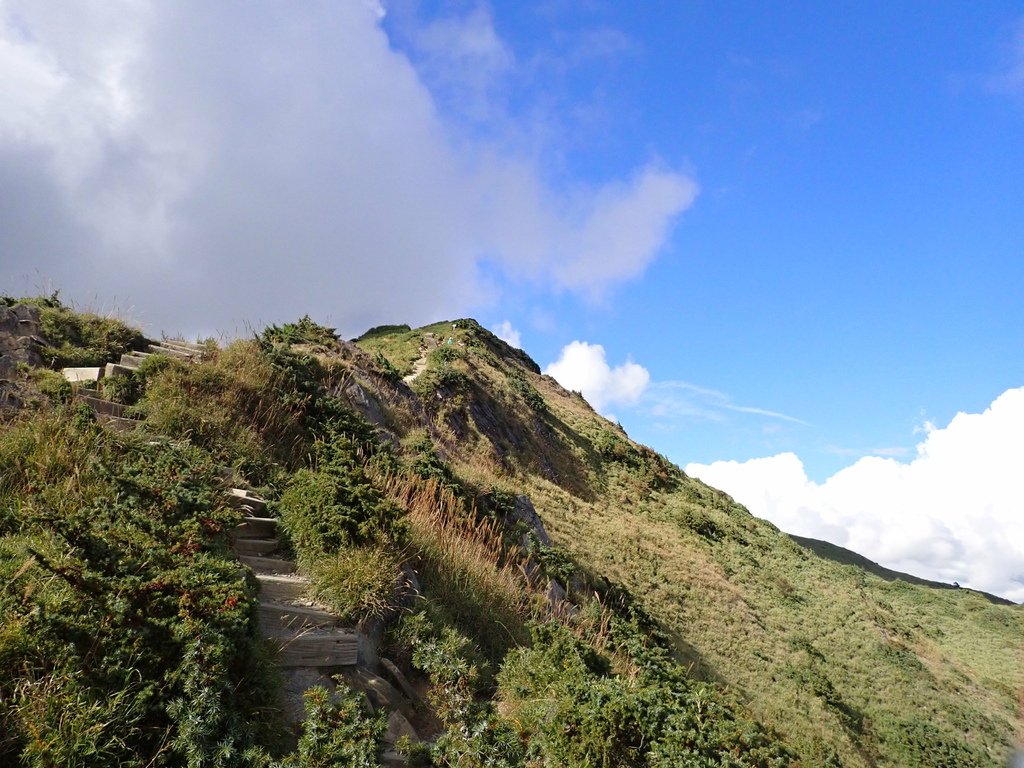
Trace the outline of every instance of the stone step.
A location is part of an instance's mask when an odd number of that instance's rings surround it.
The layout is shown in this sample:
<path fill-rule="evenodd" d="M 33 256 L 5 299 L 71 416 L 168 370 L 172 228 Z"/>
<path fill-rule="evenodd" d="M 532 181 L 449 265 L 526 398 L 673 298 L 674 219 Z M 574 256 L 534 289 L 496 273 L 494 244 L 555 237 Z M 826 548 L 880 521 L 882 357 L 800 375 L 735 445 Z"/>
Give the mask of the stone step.
<path fill-rule="evenodd" d="M 158 343 L 160 346 L 172 348 L 190 354 L 193 358 L 202 357 L 207 350 L 206 346 L 178 339 L 164 339 Z"/>
<path fill-rule="evenodd" d="M 277 661 L 281 667 L 314 667 L 354 666 L 357 661 L 358 637 L 356 631 L 337 629 L 316 629 L 297 634 L 284 632 L 271 634 L 267 637 L 279 647 Z"/>
<path fill-rule="evenodd" d="M 132 369 L 126 366 L 116 363 L 106 363 L 104 374 L 105 378 L 110 378 L 128 375 L 128 374 L 132 373 Z"/>
<path fill-rule="evenodd" d="M 261 600 L 286 603 L 302 601 L 306 599 L 306 594 L 309 587 L 309 582 L 306 578 L 294 575 L 255 574 L 260 587 L 260 594 Z"/>
<path fill-rule="evenodd" d="M 246 517 L 234 530 L 233 535 L 235 539 L 246 538 L 255 538 L 259 539 L 274 538 L 277 532 L 277 518 L 272 518 Z"/>
<path fill-rule="evenodd" d="M 259 613 L 261 624 L 265 631 L 279 633 L 286 630 L 295 632 L 312 628 L 332 627 L 337 625 L 338 621 L 337 617 L 326 611 L 313 607 L 268 601 L 261 601 L 259 605 Z"/>
<path fill-rule="evenodd" d="M 110 416 L 103 416 L 102 421 L 103 425 L 116 431 L 121 432 L 127 432 L 132 431 L 138 427 L 142 422 L 141 420 Z"/>
<path fill-rule="evenodd" d="M 104 369 L 99 367 L 70 367 L 62 369 L 62 373 L 65 379 L 72 383 L 94 383 L 104 376 Z"/>
<path fill-rule="evenodd" d="M 292 561 L 279 558 L 245 555 L 239 555 L 238 559 L 258 574 L 288 574 L 295 573 L 296 569 L 296 564 Z"/>
<path fill-rule="evenodd" d="M 80 389 L 76 396 L 78 400 L 88 405 L 96 414 L 112 417 L 123 418 L 126 407 L 122 404 L 100 398 L 91 395 L 83 394 Z"/>
<path fill-rule="evenodd" d="M 133 371 L 136 370 L 148 355 L 136 352 L 122 354 L 118 365 Z"/>
<path fill-rule="evenodd" d="M 272 553 L 280 548 L 280 541 L 276 538 L 236 538 L 232 543 L 232 548 L 238 556 L 263 557 Z"/>
<path fill-rule="evenodd" d="M 159 344 L 148 344 L 145 351 L 154 354 L 161 354 L 165 355 L 186 361 L 191 361 L 195 354 Z"/>
<path fill-rule="evenodd" d="M 256 513 L 255 516 L 266 511 L 267 504 L 266 500 L 244 489 L 236 488 L 230 488 L 227 492 L 227 501 L 232 507 L 241 509 L 250 513 Z"/>

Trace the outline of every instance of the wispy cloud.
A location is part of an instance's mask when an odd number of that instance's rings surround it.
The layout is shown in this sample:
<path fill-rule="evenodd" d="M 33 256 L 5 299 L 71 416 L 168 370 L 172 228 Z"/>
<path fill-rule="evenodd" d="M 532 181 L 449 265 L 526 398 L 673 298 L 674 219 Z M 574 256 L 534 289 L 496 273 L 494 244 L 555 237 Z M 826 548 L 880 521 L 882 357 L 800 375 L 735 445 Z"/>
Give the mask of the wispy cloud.
<path fill-rule="evenodd" d="M 986 79 L 986 84 L 989 90 L 998 93 L 1024 96 L 1024 17 L 1022 17 L 1015 26 L 1003 67 Z"/>
<path fill-rule="evenodd" d="M 680 381 L 662 381 L 651 384 L 644 396 L 643 405 L 651 415 L 660 418 L 669 417 L 698 418 L 715 421 L 723 421 L 729 413 L 749 414 L 807 426 L 808 422 L 781 412 L 764 408 L 736 403 L 731 396 L 723 392 Z"/>
<path fill-rule="evenodd" d="M 912 452 L 907 446 L 895 446 L 866 448 L 858 448 L 844 447 L 833 445 L 827 445 L 825 449 L 828 453 L 838 456 L 853 457 L 871 456 L 890 457 L 898 458 L 907 456 Z"/>
<path fill-rule="evenodd" d="M 544 372 L 554 377 L 565 388 L 581 392 L 596 410 L 601 411 L 607 406 L 613 404 L 642 418 L 653 421 L 655 426 L 686 420 L 722 422 L 736 414 L 772 421 L 764 426 L 768 433 L 781 422 L 809 426 L 804 420 L 775 410 L 735 402 L 733 398 L 724 392 L 682 381 L 653 381 L 647 368 L 629 358 L 619 365 L 610 365 L 603 345 L 574 340 L 562 349 L 558 359 L 546 367 Z"/>

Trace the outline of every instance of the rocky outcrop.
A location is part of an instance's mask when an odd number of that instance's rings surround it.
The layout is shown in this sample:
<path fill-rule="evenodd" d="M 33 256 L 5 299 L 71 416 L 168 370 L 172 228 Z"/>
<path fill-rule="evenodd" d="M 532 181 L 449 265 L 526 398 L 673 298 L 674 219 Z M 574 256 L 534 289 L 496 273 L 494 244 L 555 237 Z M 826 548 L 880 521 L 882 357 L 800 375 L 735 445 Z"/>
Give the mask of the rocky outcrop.
<path fill-rule="evenodd" d="M 551 546 L 551 540 L 545 529 L 544 525 L 530 499 L 528 495 L 517 495 L 515 500 L 513 509 L 509 515 L 509 524 L 514 527 L 520 522 L 527 530 L 520 536 L 520 546 L 528 548 L 530 532 L 534 535 L 542 546 Z"/>
<path fill-rule="evenodd" d="M 23 363 L 32 366 L 40 366 L 44 364 L 41 351 L 48 343 L 41 335 L 39 312 L 37 307 L 21 304 L 17 304 L 12 307 L 0 306 L 0 376 L 8 375 L 15 370 L 18 363 Z"/>

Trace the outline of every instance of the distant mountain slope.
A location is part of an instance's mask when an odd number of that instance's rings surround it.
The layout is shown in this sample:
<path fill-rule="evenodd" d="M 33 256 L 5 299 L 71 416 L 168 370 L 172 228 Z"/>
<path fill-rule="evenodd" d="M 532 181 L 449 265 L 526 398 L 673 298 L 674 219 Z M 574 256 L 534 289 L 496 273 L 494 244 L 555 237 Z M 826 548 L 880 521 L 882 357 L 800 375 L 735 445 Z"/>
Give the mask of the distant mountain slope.
<path fill-rule="evenodd" d="M 862 569 L 887 581 L 899 581 L 937 589 L 962 589 L 958 585 L 928 580 L 905 573 L 886 568 L 853 551 L 826 541 L 789 534 L 794 541 L 823 558 L 844 565 L 853 565 Z M 980 590 L 969 590 L 981 595 L 992 602 L 1003 605 L 1016 605 L 1012 601 Z"/>

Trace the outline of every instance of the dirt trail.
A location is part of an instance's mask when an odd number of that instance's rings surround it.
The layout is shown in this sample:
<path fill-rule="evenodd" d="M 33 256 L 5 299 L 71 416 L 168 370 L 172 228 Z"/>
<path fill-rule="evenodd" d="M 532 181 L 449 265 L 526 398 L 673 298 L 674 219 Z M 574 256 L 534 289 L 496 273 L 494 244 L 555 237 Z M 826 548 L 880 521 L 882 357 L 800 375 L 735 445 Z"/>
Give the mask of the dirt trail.
<path fill-rule="evenodd" d="M 427 367 L 429 353 L 434 349 L 440 346 L 440 342 L 435 338 L 433 333 L 426 333 L 423 338 L 424 346 L 420 348 L 421 356 L 414 362 L 412 373 L 402 378 L 406 384 L 412 384 L 423 372 Z"/>
<path fill-rule="evenodd" d="M 425 348 L 422 352 L 421 357 L 414 362 L 413 367 L 413 372 L 407 376 L 403 377 L 403 381 L 407 384 L 412 384 L 422 373 L 427 367 L 427 357 L 429 353 L 429 350 Z"/>

